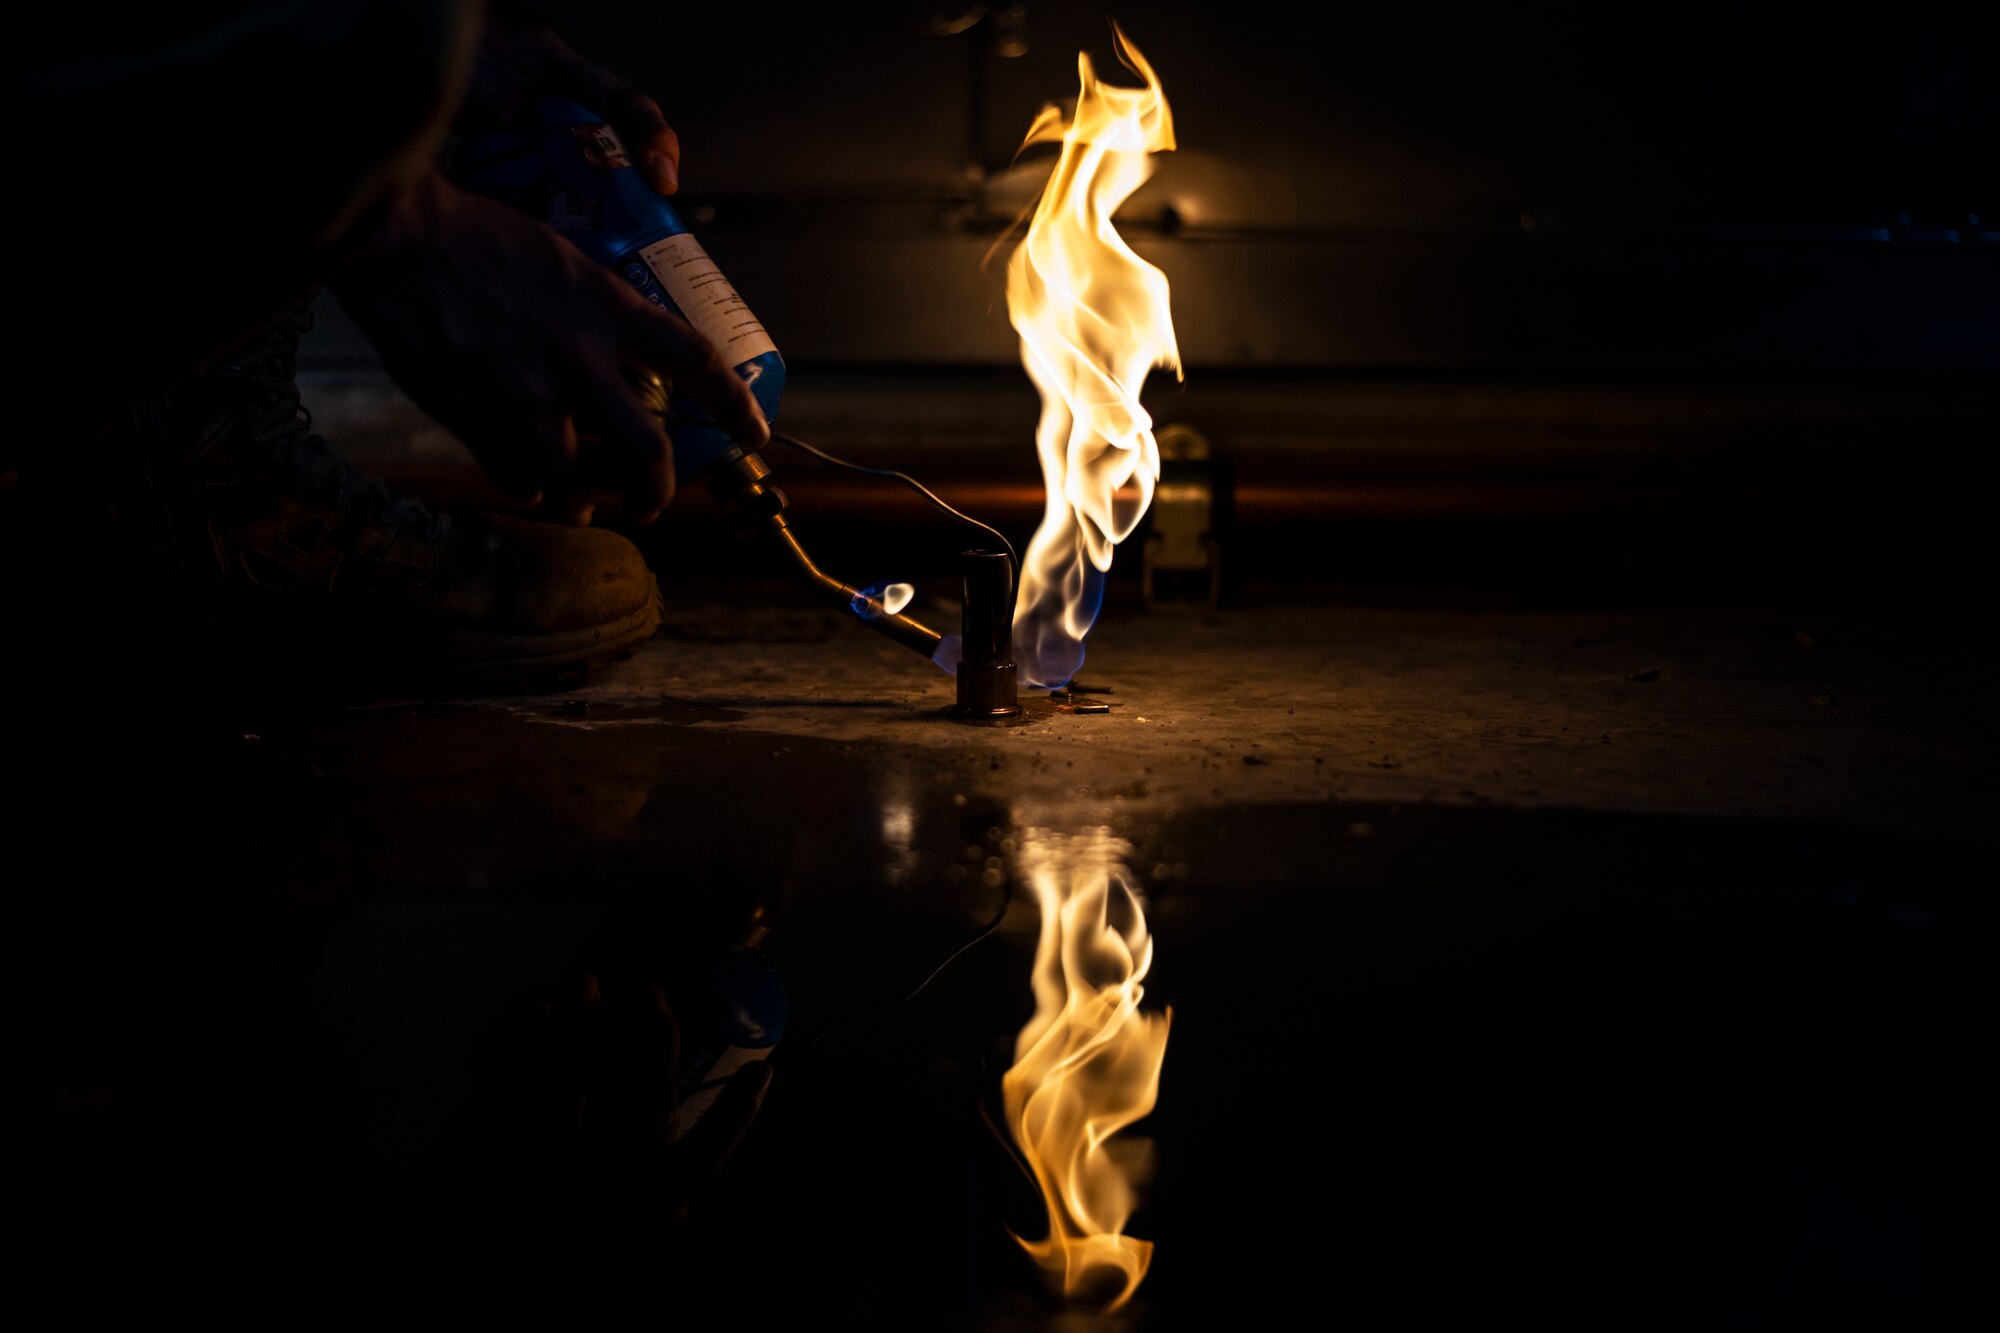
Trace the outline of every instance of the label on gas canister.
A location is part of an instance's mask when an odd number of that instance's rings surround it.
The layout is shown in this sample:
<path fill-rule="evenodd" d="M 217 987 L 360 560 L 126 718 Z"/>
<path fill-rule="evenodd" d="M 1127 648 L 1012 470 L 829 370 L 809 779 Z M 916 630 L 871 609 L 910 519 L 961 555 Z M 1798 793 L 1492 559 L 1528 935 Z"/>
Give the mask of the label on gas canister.
<path fill-rule="evenodd" d="M 691 234 L 681 233 L 647 246 L 639 252 L 670 298 L 693 327 L 722 349 L 727 363 L 736 366 L 777 349 L 774 342 L 721 271 Z"/>
<path fill-rule="evenodd" d="M 629 167 L 631 162 L 617 133 L 608 124 L 594 123 L 570 126 L 571 131 L 586 159 L 599 170 L 608 171 Z"/>

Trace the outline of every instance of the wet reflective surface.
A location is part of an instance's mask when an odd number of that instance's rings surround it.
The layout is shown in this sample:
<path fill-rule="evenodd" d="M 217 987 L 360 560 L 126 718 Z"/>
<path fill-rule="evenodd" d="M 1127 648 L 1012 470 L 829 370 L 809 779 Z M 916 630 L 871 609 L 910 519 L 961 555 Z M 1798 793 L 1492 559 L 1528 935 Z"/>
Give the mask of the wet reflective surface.
<path fill-rule="evenodd" d="M 640 657 L 567 694 L 317 709 L 67 706 L 21 718 L 9 755 L 31 981 L 73 999 L 46 1042 L 58 1089 L 57 1133 L 111 1173 L 141 1169 L 95 1151 L 94 1118 L 174 1099 L 173 1129 L 222 1164 L 170 1170 L 227 1182 L 229 1154 L 294 1164 L 260 1201 L 277 1216 L 321 1187 L 316 1169 L 373 1182 L 342 1227 L 363 1229 L 427 1161 L 468 1084 L 468 1056 L 514 994 L 563 975 L 609 908 L 707 901 L 720 877 L 774 906 L 767 950 L 791 990 L 795 1033 L 762 1116 L 716 1194 L 660 1255 L 663 1311 L 706 1326 L 841 1313 L 941 1327 L 1038 1327 L 1057 1317 L 1005 1228 L 1038 1235 L 1040 1203 L 985 1124 L 1024 1017 L 1036 922 L 1014 879 L 1030 847 L 1116 848 L 1144 890 L 1157 947 L 1147 1001 L 1175 1011 L 1152 1136 L 1159 1173 L 1130 1229 L 1159 1251 L 1125 1324 L 1192 1328 L 1313 1311 L 1329 1319 L 1463 1322 L 1508 1307 L 1601 1324 L 1773 1321 L 1786 1312 L 1964 1308 L 1994 1243 L 1994 846 L 1983 640 L 1954 624 L 1811 623 L 1780 616 L 1485 616 L 1317 611 L 1108 622 L 1080 682 L 1114 707 L 1101 717 L 1036 708 L 1021 727 L 973 730 L 944 720 L 948 680 L 854 627 L 810 612 L 682 612 Z M 906 1006 L 856 1013 L 903 995 L 1004 906 L 1000 927 Z"/>

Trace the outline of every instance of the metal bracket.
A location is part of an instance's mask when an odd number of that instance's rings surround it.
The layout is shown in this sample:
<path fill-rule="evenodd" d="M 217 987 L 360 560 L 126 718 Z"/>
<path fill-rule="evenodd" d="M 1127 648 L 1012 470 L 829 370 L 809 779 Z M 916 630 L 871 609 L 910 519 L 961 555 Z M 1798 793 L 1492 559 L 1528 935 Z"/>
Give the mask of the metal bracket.
<path fill-rule="evenodd" d="M 1149 530 L 1143 545 L 1143 596 L 1147 608 L 1199 607 L 1211 610 L 1219 604 L 1222 588 L 1219 519 L 1226 499 L 1225 486 L 1208 439 L 1191 425 L 1168 425 L 1157 435 L 1163 467 L 1149 514 Z"/>

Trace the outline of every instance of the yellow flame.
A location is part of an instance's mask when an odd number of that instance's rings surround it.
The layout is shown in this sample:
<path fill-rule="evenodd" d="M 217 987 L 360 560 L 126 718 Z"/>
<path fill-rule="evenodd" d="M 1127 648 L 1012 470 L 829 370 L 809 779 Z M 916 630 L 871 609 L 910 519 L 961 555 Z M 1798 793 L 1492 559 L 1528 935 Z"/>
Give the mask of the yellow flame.
<path fill-rule="evenodd" d="M 1138 50 L 1114 27 L 1117 58 L 1145 81 L 1143 88 L 1116 87 L 1099 82 L 1087 53 L 1079 54 L 1080 93 L 1072 118 L 1050 105 L 1039 114 L 1022 145 L 1060 142 L 1060 155 L 1023 238 L 1009 260 L 1006 289 L 1010 320 L 1020 336 L 1023 362 L 1042 399 L 1037 441 L 1047 489 L 1046 512 L 1025 556 L 1015 622 L 1017 655 L 1024 684 L 1066 684 L 1083 660 L 1082 641 L 1094 621 L 1115 545 L 1131 534 L 1150 504 L 1161 466 L 1150 417 L 1138 401 L 1144 380 L 1154 365 L 1181 371 L 1165 274 L 1133 253 L 1113 225 L 1113 214 L 1151 173 L 1150 154 L 1175 148 L 1171 113 L 1158 78 Z"/>
<path fill-rule="evenodd" d="M 1155 1107 L 1171 1015 L 1140 1010 L 1153 950 L 1138 893 L 1114 855 L 1107 830 L 1066 841 L 1024 829 L 1020 863 L 1041 908 L 1041 924 L 1033 977 L 1036 1012 L 1017 1038 L 1015 1062 L 1001 1081 L 1008 1124 L 1043 1193 L 1049 1221 L 1047 1238 L 1020 1243 L 1071 1295 L 1103 1300 L 1112 1310 L 1128 1301 L 1151 1265 L 1153 1244 L 1122 1234 L 1150 1164 L 1146 1142 L 1112 1137 Z"/>

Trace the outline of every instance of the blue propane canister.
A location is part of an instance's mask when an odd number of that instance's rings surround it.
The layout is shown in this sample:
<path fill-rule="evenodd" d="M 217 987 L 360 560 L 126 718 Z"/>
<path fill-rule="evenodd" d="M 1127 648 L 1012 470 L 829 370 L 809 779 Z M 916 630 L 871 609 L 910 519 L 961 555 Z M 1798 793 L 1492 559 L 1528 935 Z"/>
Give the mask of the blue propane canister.
<path fill-rule="evenodd" d="M 783 1036 L 788 1016 L 788 996 L 780 976 L 754 947 L 738 947 L 720 956 L 709 970 L 702 1003 L 682 1023 L 682 1064 L 679 1076 L 679 1112 L 672 1131 L 676 1140 L 689 1131 L 713 1105 L 725 1082 L 746 1064 L 769 1058 Z"/>
<path fill-rule="evenodd" d="M 782 886 L 743 880 L 728 865 L 717 864 L 703 880 L 676 884 L 668 892 L 652 892 L 610 908 L 585 940 L 572 964 L 577 973 L 596 977 L 607 994 L 632 999 L 656 989 L 670 1007 L 680 1033 L 680 1059 L 674 1082 L 679 1110 L 672 1133 L 678 1139 L 710 1110 L 724 1083 L 746 1064 L 772 1057 L 784 1037 L 789 1020 L 789 999 L 782 977 L 758 946 L 766 939 L 773 903 L 782 899 Z"/>
<path fill-rule="evenodd" d="M 750 387 L 767 419 L 775 421 L 786 370 L 772 339 L 667 200 L 655 192 L 632 164 L 618 135 L 599 115 L 565 99 L 539 98 L 533 130 L 484 134 L 464 140 L 454 155 L 454 177 L 467 188 L 509 204 L 546 222 L 588 255 L 616 271 L 642 295 L 671 310 L 716 344 Z M 693 479 L 739 448 L 721 428 L 679 423 L 671 430 L 676 475 Z M 677 416 L 712 419 L 697 403 L 674 388 L 667 407 Z"/>

